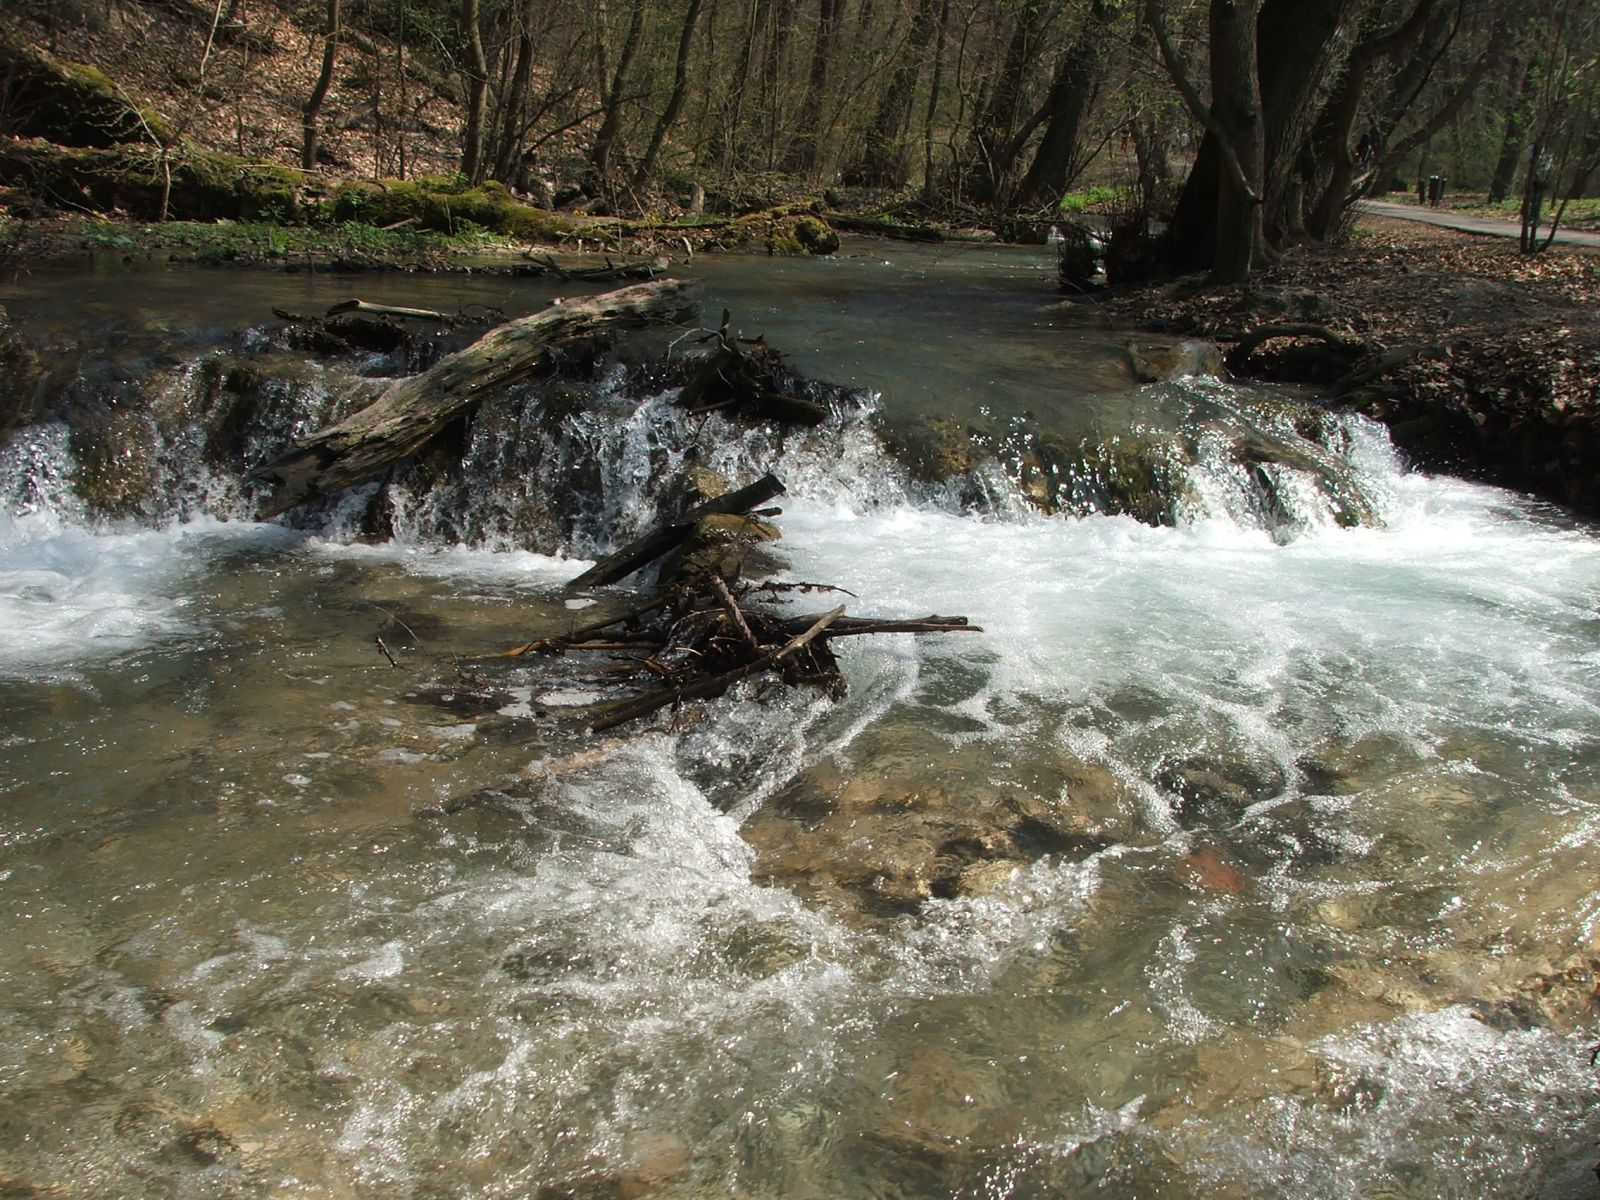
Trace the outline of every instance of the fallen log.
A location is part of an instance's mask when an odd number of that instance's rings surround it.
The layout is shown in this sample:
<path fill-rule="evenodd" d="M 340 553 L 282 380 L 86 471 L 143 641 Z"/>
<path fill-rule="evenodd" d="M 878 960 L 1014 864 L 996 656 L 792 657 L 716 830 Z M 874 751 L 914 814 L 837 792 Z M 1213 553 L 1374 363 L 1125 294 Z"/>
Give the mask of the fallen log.
<path fill-rule="evenodd" d="M 679 520 L 660 526 L 623 547 L 570 582 L 569 588 L 597 587 L 616 582 L 663 556 L 683 542 L 701 519 L 710 515 L 745 513 L 784 492 L 783 484 L 774 476 L 768 473 L 753 483 L 729 493 L 706 501 L 685 513 Z"/>
<path fill-rule="evenodd" d="M 610 282 L 627 279 L 648 280 L 664 274 L 669 266 L 669 260 L 662 256 L 614 264 L 608 256 L 605 266 L 582 267 L 561 265 L 550 254 L 536 259 L 531 255 L 524 255 L 529 261 L 516 267 L 516 274 L 538 276 L 549 274 L 562 281 L 583 282 Z"/>
<path fill-rule="evenodd" d="M 832 227 L 850 232 L 874 235 L 899 240 L 933 243 L 943 242 L 946 238 L 945 231 L 936 226 L 923 224 L 908 224 L 884 217 L 860 217 L 829 210 L 820 215 Z"/>
<path fill-rule="evenodd" d="M 260 508 L 261 519 L 273 517 L 309 500 L 367 481 L 420 450 L 434 435 L 488 393 L 524 379 L 534 371 L 547 349 L 607 329 L 686 319 L 695 311 L 698 288 L 690 282 L 658 281 L 575 300 L 499 326 L 468 347 L 445 358 L 424 373 L 391 383 L 372 404 L 307 438 L 293 448 L 250 472 L 249 478 L 274 484 L 274 491 Z"/>
<path fill-rule="evenodd" d="M 1240 371 L 1253 353 L 1268 341 L 1283 338 L 1312 338 L 1326 345 L 1335 352 L 1354 361 L 1366 348 L 1363 344 L 1351 341 L 1320 325 L 1303 323 L 1264 324 L 1246 333 L 1225 356 L 1225 363 L 1231 370 Z"/>

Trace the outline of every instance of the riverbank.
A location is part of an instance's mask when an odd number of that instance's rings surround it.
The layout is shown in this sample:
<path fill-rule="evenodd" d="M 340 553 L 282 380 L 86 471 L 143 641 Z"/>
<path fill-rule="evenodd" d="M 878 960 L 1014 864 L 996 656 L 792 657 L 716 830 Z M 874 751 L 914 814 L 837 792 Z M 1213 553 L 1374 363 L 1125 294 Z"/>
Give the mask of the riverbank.
<path fill-rule="evenodd" d="M 1455 474 L 1528 492 L 1588 515 L 1600 514 L 1600 330 L 1594 315 L 1600 302 L 1600 252 L 1560 245 L 1530 259 L 1520 255 L 1514 242 L 1365 216 L 1342 247 L 1298 247 L 1249 284 L 1206 290 L 1199 276 L 1119 289 L 1101 301 L 1112 317 L 1144 328 L 1213 339 L 1228 349 L 1265 325 L 1298 326 L 1300 334 L 1268 341 L 1234 370 L 1260 378 L 1310 383 L 1327 389 L 1330 403 L 1353 408 L 1388 425 L 1396 443 L 1419 469 Z M 1351 355 L 1327 352 L 1330 347 L 1350 347 Z"/>

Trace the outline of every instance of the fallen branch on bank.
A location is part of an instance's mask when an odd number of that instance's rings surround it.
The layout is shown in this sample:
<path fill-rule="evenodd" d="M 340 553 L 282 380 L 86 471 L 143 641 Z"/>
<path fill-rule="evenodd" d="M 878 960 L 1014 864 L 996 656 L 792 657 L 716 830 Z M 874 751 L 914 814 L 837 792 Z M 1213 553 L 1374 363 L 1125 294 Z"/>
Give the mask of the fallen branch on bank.
<path fill-rule="evenodd" d="M 372 404 L 307 437 L 295 447 L 250 472 L 250 478 L 271 482 L 275 489 L 260 510 L 263 519 L 278 515 L 306 501 L 373 479 L 395 463 L 418 452 L 449 423 L 493 391 L 524 380 L 534 372 L 549 349 L 606 330 L 688 319 L 695 309 L 696 286 L 689 282 L 657 281 L 571 301 L 497 327 L 470 346 L 443 359 L 422 374 L 391 382 Z"/>
<path fill-rule="evenodd" d="M 1352 362 L 1368 348 L 1362 343 L 1351 341 L 1320 325 L 1303 323 L 1268 324 L 1257 327 L 1244 335 L 1224 358 L 1229 370 L 1242 371 L 1248 360 L 1262 345 L 1272 340 L 1310 338 L 1322 343 L 1334 353 Z"/>
<path fill-rule="evenodd" d="M 560 265 L 550 254 L 538 258 L 525 253 L 526 262 L 517 266 L 515 274 L 529 276 L 550 275 L 564 282 L 612 282 L 622 280 L 650 280 L 664 274 L 670 265 L 668 259 L 662 256 L 614 264 L 608 256 L 605 266 L 581 267 Z"/>

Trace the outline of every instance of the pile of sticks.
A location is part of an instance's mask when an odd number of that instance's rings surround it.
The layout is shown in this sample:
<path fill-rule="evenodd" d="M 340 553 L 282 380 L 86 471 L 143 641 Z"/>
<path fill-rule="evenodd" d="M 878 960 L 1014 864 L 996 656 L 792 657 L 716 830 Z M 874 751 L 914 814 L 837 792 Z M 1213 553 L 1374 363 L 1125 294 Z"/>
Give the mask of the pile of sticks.
<path fill-rule="evenodd" d="M 633 694 L 592 707 L 590 729 L 597 732 L 616 727 L 686 701 L 718 697 L 744 678 L 767 674 L 790 686 L 810 685 L 840 697 L 846 684 L 830 644 L 833 639 L 867 634 L 983 632 L 964 617 L 927 616 L 911 620 L 846 618 L 844 604 L 822 613 L 786 614 L 778 606 L 781 592 L 837 590 L 814 584 L 767 583 L 756 585 L 728 581 L 714 571 L 688 577 L 643 606 L 623 614 L 513 648 L 506 656 L 584 654 L 605 657 L 597 673 L 633 675 L 647 686 Z M 764 594 L 768 604 L 755 603 Z"/>
<path fill-rule="evenodd" d="M 622 614 L 530 641 L 505 652 L 504 657 L 585 655 L 596 660 L 582 675 L 630 678 L 643 686 L 626 696 L 588 708 L 593 732 L 611 729 L 683 702 L 718 697 L 741 680 L 766 674 L 789 686 L 813 686 L 840 697 L 847 686 L 830 644 L 835 638 L 888 633 L 982 633 L 964 617 L 931 615 L 908 620 L 847 617 L 844 604 L 822 613 L 793 614 L 784 610 L 788 593 L 820 591 L 849 594 L 831 585 L 769 581 L 753 584 L 739 578 L 743 554 L 720 555 L 715 564 L 691 568 L 664 579 L 653 599 Z M 705 504 L 635 541 L 574 581 L 576 587 L 616 582 L 679 547 L 706 515 L 744 513 L 783 491 L 781 483 L 769 474 L 751 484 Z"/>

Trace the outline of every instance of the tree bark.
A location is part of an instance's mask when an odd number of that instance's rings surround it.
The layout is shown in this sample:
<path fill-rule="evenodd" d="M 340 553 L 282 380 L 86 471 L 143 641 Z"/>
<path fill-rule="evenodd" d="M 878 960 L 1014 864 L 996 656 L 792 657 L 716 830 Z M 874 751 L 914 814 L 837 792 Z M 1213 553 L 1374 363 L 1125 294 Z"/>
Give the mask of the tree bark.
<path fill-rule="evenodd" d="M 1351 185 L 1355 175 L 1355 164 L 1350 142 L 1371 67 L 1379 58 L 1394 54 L 1422 35 L 1437 0 L 1418 0 L 1409 17 L 1397 27 L 1371 35 L 1355 45 L 1336 90 L 1326 104 L 1316 132 L 1316 161 L 1327 166 L 1328 176 L 1310 214 L 1306 231 L 1314 238 L 1327 242 L 1336 232 L 1349 201 Z"/>
<path fill-rule="evenodd" d="M 484 119 L 488 85 L 488 67 L 482 39 L 479 0 L 462 0 L 461 11 L 462 30 L 467 42 L 467 113 L 463 136 L 462 173 L 474 184 L 482 182 L 483 172 Z"/>
<path fill-rule="evenodd" d="M 645 12 L 644 0 L 634 0 L 628 30 L 608 90 L 603 98 L 604 110 L 601 126 L 591 151 L 590 161 L 598 180 L 604 185 L 611 173 L 611 161 L 620 133 L 622 114 L 630 74 L 642 40 Z"/>
<path fill-rule="evenodd" d="M 1501 203 L 1509 196 L 1524 145 L 1528 115 L 1532 108 L 1537 90 L 1537 74 L 1532 63 L 1519 64 L 1520 77 L 1506 115 L 1501 148 L 1488 191 L 1489 203 Z"/>
<path fill-rule="evenodd" d="M 320 72 L 313 90 L 302 111 L 302 167 L 307 170 L 315 169 L 318 140 L 318 118 L 331 86 L 335 70 L 338 45 L 341 32 L 341 0 L 328 0 L 324 50 Z"/>
<path fill-rule="evenodd" d="M 441 360 L 427 372 L 390 383 L 373 403 L 301 441 L 298 445 L 251 472 L 252 478 L 273 483 L 276 489 L 260 509 L 264 520 L 314 498 L 364 482 L 424 447 L 441 429 L 488 394 L 524 379 L 535 369 L 547 348 L 606 329 L 682 320 L 696 309 L 697 286 L 688 282 L 662 281 L 642 284 L 567 303 L 501 325 L 470 346 Z"/>
<path fill-rule="evenodd" d="M 667 135 L 679 117 L 686 97 L 688 85 L 688 68 L 693 41 L 703 5 L 703 0 L 689 0 L 680 35 L 675 64 L 674 86 L 668 102 L 657 122 L 650 143 L 633 176 L 632 186 L 636 190 L 641 188 L 654 171 L 655 163 Z"/>
<path fill-rule="evenodd" d="M 819 165 L 822 137 L 822 111 L 834 38 L 841 7 L 841 0 L 819 0 L 818 19 L 806 89 L 798 117 L 798 127 L 791 142 L 786 162 L 788 169 L 800 172 L 811 172 Z"/>
<path fill-rule="evenodd" d="M 1047 106 L 1049 114 L 1039 146 L 1017 193 L 1016 202 L 1024 207 L 1054 206 L 1066 190 L 1079 149 L 1079 130 L 1099 83 L 1102 61 L 1111 25 L 1120 10 L 1114 0 L 1094 0 L 1077 37 L 1064 54 L 1052 84 Z"/>
<path fill-rule="evenodd" d="M 1212 0 L 1209 13 L 1212 110 L 1219 132 L 1237 161 L 1237 170 L 1220 173 L 1216 211 L 1216 252 L 1210 276 L 1215 283 L 1239 282 L 1249 277 L 1262 251 L 1263 229 L 1262 181 L 1265 169 L 1266 134 L 1259 88 L 1256 32 L 1261 0 Z"/>
<path fill-rule="evenodd" d="M 850 174 L 854 182 L 870 187 L 899 187 L 905 184 L 910 174 L 909 155 L 905 144 L 917 85 L 923 71 L 937 21 L 938 0 L 918 0 L 907 40 L 888 84 L 880 99 L 874 119 L 866 131 L 864 150 Z"/>

